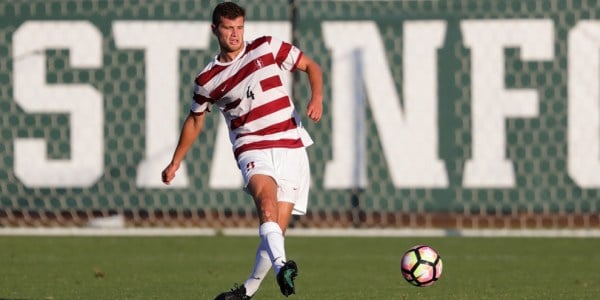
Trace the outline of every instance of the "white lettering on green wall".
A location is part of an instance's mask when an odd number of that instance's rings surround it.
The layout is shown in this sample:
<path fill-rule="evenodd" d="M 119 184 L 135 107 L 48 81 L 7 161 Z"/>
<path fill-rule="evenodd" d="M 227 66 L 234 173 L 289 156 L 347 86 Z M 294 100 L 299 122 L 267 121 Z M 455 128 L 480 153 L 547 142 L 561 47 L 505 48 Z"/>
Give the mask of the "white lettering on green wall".
<path fill-rule="evenodd" d="M 438 104 L 447 99 L 438 94 L 438 53 L 444 42 L 448 23 L 443 20 L 402 21 L 402 65 L 391 65 L 376 21 L 329 21 L 321 23 L 323 43 L 331 55 L 328 66 L 331 95 L 325 95 L 332 128 L 329 141 L 315 141 L 319 143 L 331 143 L 331 158 L 325 163 L 323 188 L 328 189 L 343 189 L 368 186 L 366 173 L 370 157 L 360 159 L 355 155 L 365 147 L 364 134 L 358 133 L 352 116 L 364 115 L 357 108 L 370 110 L 377 130 L 367 134 L 377 134 L 391 180 L 396 188 L 445 188 L 449 186 L 446 166 L 439 156 Z M 27 114 L 68 114 L 71 150 L 67 159 L 49 159 L 45 138 L 21 137 L 14 139 L 14 174 L 26 187 L 90 187 L 104 175 L 104 118 L 103 95 L 90 84 L 47 83 L 45 50 L 64 49 L 69 50 L 69 67 L 95 69 L 102 68 L 104 36 L 92 23 L 87 21 L 26 21 L 12 34 L 13 92 L 15 102 Z M 509 19 L 503 20 L 466 20 L 459 22 L 463 43 L 470 53 L 472 152 L 464 167 L 462 186 L 469 188 L 510 188 L 516 185 L 513 163 L 506 158 L 506 120 L 513 118 L 535 118 L 539 116 L 539 95 L 536 89 L 518 89 L 505 87 L 505 48 L 517 48 L 523 61 L 549 61 L 554 59 L 555 39 L 554 25 L 550 19 Z M 145 83 L 145 149 L 135 180 L 138 187 L 181 188 L 189 186 L 190 179 L 183 165 L 172 185 L 166 186 L 160 182 L 160 172 L 169 161 L 176 143 L 181 123 L 182 101 L 187 106 L 191 99 L 180 99 L 179 91 L 182 85 L 192 86 L 191 82 L 179 82 L 179 52 L 183 49 L 208 50 L 213 41 L 209 22 L 169 21 L 115 21 L 112 28 L 116 50 L 132 49 L 143 51 L 145 56 Z M 600 188 L 600 51 L 600 21 L 581 21 L 570 30 L 568 40 L 568 136 L 568 174 L 579 187 Z M 243 184 L 233 160 L 224 122 L 219 122 L 211 160 L 209 187 L 215 189 L 237 189 Z M 290 24 L 286 22 L 247 22 L 246 37 L 251 40 L 264 32 L 290 41 Z M 361 81 L 366 106 L 355 106 L 356 79 Z M 307 99 L 295 99 L 303 113 Z M 394 78 L 392 71 L 401 67 L 402 78 Z M 300 45 L 310 55 L 309 49 Z"/>
<path fill-rule="evenodd" d="M 523 60 L 553 60 L 554 36 L 552 20 L 517 20 L 470 20 L 460 22 L 464 43 L 471 51 L 471 74 L 472 158 L 466 162 L 463 178 L 463 186 L 476 188 L 491 187 L 513 187 L 515 183 L 513 163 L 506 159 L 506 137 L 505 122 L 507 118 L 531 118 L 539 116 L 539 103 L 537 89 L 506 89 L 504 82 L 505 76 L 504 49 L 509 48 L 519 48 Z"/>
<path fill-rule="evenodd" d="M 600 21 L 581 21 L 570 31 L 568 39 L 568 144 L 568 171 L 572 179 L 580 186 L 584 188 L 600 188 L 600 71 Z"/>
<path fill-rule="evenodd" d="M 16 177 L 27 187 L 90 187 L 103 175 L 104 163 L 104 116 L 102 94 L 88 84 L 47 84 L 46 79 L 46 59 L 45 50 L 50 49 L 66 49 L 70 50 L 69 63 L 74 68 L 99 68 L 102 64 L 102 36 L 98 29 L 87 21 L 28 21 L 19 27 L 13 34 L 13 57 L 14 95 L 15 101 L 25 112 L 34 114 L 53 113 L 67 114 L 70 122 L 70 159 L 49 159 L 47 155 L 47 145 L 45 140 L 40 138 L 16 138 L 14 142 L 14 165 Z"/>
<path fill-rule="evenodd" d="M 182 164 L 174 180 L 167 186 L 162 184 L 160 174 L 162 170 L 170 161 L 173 151 L 178 140 L 180 124 L 179 87 L 179 53 L 181 49 L 203 49 L 208 47 L 210 38 L 210 22 L 174 22 L 152 21 L 119 21 L 114 23 L 113 28 L 117 48 L 126 49 L 143 49 L 145 54 L 146 108 L 145 138 L 146 140 L 144 160 L 138 165 L 136 184 L 141 187 L 187 187 L 189 183 L 186 165 Z"/>
<path fill-rule="evenodd" d="M 353 113 L 355 102 L 353 92 L 353 50 L 360 49 L 364 83 L 368 102 L 371 109 L 392 181 L 396 187 L 446 187 L 448 183 L 445 166 L 438 156 L 437 100 L 437 51 L 443 44 L 446 26 L 445 21 L 418 21 L 404 22 L 403 59 L 403 107 L 398 96 L 395 80 L 390 71 L 391 66 L 387 60 L 385 48 L 376 24 L 370 20 L 362 22 L 323 22 L 324 41 L 332 54 L 332 135 L 333 158 L 326 164 L 324 188 L 351 188 L 355 186 L 352 169 L 356 160 L 352 147 L 365 143 L 357 138 L 364 136 L 355 133 Z M 367 185 L 366 175 L 360 184 L 361 188 Z M 338 32 L 350 32 L 353 34 L 343 35 Z"/>

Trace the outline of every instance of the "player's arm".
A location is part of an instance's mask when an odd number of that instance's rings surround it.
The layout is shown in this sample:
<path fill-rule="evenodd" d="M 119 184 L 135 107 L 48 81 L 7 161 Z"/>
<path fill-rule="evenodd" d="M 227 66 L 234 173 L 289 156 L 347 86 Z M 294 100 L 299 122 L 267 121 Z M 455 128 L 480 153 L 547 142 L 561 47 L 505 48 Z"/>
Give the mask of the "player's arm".
<path fill-rule="evenodd" d="M 175 172 L 179 169 L 181 163 L 194 142 L 203 129 L 205 117 L 206 113 L 198 113 L 190 112 L 184 122 L 180 134 L 179 140 L 175 150 L 171 161 L 163 171 L 161 175 L 162 176 L 162 180 L 165 184 L 169 184 L 175 176 Z"/>
<path fill-rule="evenodd" d="M 317 63 L 305 54 L 303 54 L 295 67 L 299 70 L 307 73 L 311 90 L 311 99 L 307 106 L 307 116 L 316 123 L 321 119 L 323 111 L 323 103 L 322 105 L 323 97 L 322 91 L 323 83 L 323 77 L 321 68 L 318 63 Z"/>

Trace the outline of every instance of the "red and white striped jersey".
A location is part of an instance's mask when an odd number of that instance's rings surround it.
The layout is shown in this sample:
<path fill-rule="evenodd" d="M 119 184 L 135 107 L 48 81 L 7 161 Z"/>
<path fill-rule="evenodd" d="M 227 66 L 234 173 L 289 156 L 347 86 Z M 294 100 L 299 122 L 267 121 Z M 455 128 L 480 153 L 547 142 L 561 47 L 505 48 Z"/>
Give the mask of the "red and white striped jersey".
<path fill-rule="evenodd" d="M 306 131 L 302 126 L 288 91 L 284 85 L 284 72 L 294 71 L 303 52 L 291 44 L 269 36 L 263 36 L 245 44 L 244 49 L 233 61 L 224 63 L 218 61 L 218 56 L 214 58 L 195 79 L 194 94 L 191 111 L 197 113 L 209 111 L 214 104 L 221 111 L 226 120 L 235 157 L 246 151 L 259 149 L 278 148 L 297 148 L 310 146 L 313 142 Z"/>

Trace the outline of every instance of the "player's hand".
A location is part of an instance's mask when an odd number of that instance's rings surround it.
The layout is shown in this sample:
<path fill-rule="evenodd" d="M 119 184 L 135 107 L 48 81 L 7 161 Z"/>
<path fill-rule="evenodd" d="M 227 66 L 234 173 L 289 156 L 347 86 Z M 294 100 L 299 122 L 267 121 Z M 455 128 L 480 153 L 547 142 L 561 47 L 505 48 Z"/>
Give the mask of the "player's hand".
<path fill-rule="evenodd" d="M 323 108 L 322 99 L 320 99 L 312 98 L 307 107 L 307 115 L 309 119 L 316 123 L 321 119 L 323 111 Z"/>
<path fill-rule="evenodd" d="M 181 164 L 177 163 L 172 162 L 162 171 L 161 175 L 163 183 L 168 184 L 174 179 L 176 171 L 179 169 L 180 165 Z"/>

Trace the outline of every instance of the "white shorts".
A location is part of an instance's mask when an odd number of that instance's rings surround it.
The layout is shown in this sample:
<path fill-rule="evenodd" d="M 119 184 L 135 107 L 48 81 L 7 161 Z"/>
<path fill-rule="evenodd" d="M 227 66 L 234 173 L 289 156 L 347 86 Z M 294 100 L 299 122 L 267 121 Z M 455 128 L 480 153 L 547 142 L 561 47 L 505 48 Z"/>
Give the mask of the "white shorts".
<path fill-rule="evenodd" d="M 253 150 L 242 153 L 238 158 L 238 165 L 242 173 L 244 181 L 244 190 L 246 190 L 249 180 L 254 174 L 259 174 L 271 176 L 276 182 L 278 186 L 278 191 L 277 193 L 278 201 L 289 202 L 294 204 L 292 214 L 297 215 L 302 215 L 306 214 L 310 181 L 310 169 L 307 154 L 305 148 L 272 148 L 274 149 Z"/>

